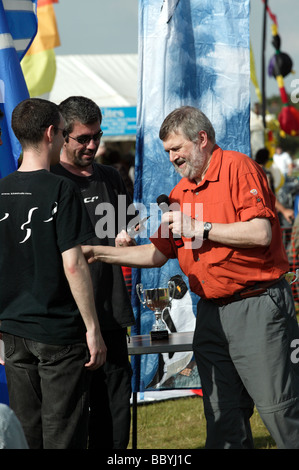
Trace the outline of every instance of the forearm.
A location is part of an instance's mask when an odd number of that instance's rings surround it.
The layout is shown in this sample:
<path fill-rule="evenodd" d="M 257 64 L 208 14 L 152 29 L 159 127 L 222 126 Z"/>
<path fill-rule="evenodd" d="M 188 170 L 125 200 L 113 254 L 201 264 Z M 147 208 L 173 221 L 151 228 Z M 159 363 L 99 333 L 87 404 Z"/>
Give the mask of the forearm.
<path fill-rule="evenodd" d="M 89 263 L 96 261 L 106 262 L 105 263 L 138 268 L 150 268 L 162 266 L 168 259 L 152 244 L 147 244 L 138 246 L 124 247 L 94 246 L 83 246 L 82 249 Z"/>
<path fill-rule="evenodd" d="M 264 218 L 256 218 L 249 221 L 230 223 L 216 223 L 211 220 L 208 221 L 212 223 L 212 228 L 209 233 L 209 240 L 225 245 L 240 248 L 247 248 L 259 246 L 267 246 L 271 243 L 272 235 L 271 225 L 269 220 Z M 193 219 L 179 211 L 174 211 L 163 214 L 162 221 L 169 224 L 169 228 L 175 234 L 183 235 L 187 238 L 192 238 L 202 240 L 203 238 L 204 222 L 199 220 Z"/>
<path fill-rule="evenodd" d="M 106 360 L 107 349 L 101 334 L 98 318 L 94 302 L 93 287 L 88 266 L 79 245 L 62 253 L 63 262 L 65 273 L 69 283 L 71 291 L 76 302 L 86 328 L 86 336 L 87 344 L 90 355 L 89 362 L 84 365 L 92 371 L 103 365 Z"/>
<path fill-rule="evenodd" d="M 255 220 L 244 222 L 238 222 L 230 224 L 221 224 L 213 223 L 212 228 L 209 234 L 209 239 L 222 244 L 238 248 L 248 248 L 260 246 L 267 246 L 271 243 L 272 235 L 271 226 L 269 220 L 264 223 L 266 219 L 253 219 Z"/>
<path fill-rule="evenodd" d="M 90 276 L 89 268 L 79 247 L 76 247 L 76 251 L 70 250 L 62 254 L 65 274 L 69 283 L 72 294 L 78 307 L 87 331 L 94 332 L 100 331 L 99 324 L 94 302 L 93 288 Z"/>

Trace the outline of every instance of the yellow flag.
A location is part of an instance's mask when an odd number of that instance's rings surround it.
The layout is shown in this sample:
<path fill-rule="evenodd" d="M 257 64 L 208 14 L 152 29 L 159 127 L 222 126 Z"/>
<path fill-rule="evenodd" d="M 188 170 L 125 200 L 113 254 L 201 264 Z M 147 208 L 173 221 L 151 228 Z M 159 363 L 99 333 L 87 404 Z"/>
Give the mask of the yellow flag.
<path fill-rule="evenodd" d="M 259 102 L 262 103 L 262 97 L 261 92 L 259 87 L 258 82 L 256 75 L 255 63 L 254 56 L 251 44 L 250 45 L 250 70 L 251 80 L 255 88 L 255 91 Z"/>
<path fill-rule="evenodd" d="M 60 40 L 56 22 L 56 18 L 52 0 L 39 0 L 37 5 L 38 31 L 36 36 L 32 44 L 27 53 L 21 62 L 22 69 L 28 89 L 31 98 L 43 95 L 50 92 L 54 84 L 56 73 L 56 60 L 54 48 L 60 46 Z"/>

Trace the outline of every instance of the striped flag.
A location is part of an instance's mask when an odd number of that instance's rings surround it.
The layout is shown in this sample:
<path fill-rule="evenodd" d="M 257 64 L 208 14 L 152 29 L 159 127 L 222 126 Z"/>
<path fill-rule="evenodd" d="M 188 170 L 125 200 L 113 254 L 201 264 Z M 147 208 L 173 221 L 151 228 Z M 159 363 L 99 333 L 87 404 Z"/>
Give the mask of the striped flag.
<path fill-rule="evenodd" d="M 27 88 L 21 68 L 20 62 L 26 53 L 32 42 L 37 32 L 36 0 L 0 0 L 0 107 L 4 114 L 4 118 L 1 122 L 3 144 L 0 148 L 0 179 L 13 171 L 17 168 L 17 162 L 21 152 L 21 147 L 12 130 L 10 124 L 12 111 L 19 102 L 29 97 Z"/>
<path fill-rule="evenodd" d="M 56 58 L 54 49 L 60 45 L 60 40 L 56 22 L 56 18 L 53 3 L 58 3 L 58 0 L 38 0 L 37 5 L 38 31 L 32 44 L 22 61 L 21 65 L 30 96 L 33 97 L 42 97 L 48 99 L 49 92 L 51 91 L 54 84 L 56 73 Z"/>

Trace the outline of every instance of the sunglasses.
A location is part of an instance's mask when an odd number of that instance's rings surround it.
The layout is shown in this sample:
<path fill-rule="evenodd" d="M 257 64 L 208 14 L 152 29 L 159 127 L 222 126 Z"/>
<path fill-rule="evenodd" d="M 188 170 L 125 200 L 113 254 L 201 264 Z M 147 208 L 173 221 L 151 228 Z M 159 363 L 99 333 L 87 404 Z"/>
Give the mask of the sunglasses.
<path fill-rule="evenodd" d="M 68 142 L 69 138 L 70 138 L 76 141 L 81 145 L 87 145 L 89 144 L 91 140 L 96 141 L 96 142 L 100 140 L 103 134 L 103 131 L 101 130 L 95 134 L 91 135 L 82 135 L 77 137 L 73 137 L 69 135 L 67 131 L 61 128 L 63 136 L 64 137 L 66 142 Z"/>

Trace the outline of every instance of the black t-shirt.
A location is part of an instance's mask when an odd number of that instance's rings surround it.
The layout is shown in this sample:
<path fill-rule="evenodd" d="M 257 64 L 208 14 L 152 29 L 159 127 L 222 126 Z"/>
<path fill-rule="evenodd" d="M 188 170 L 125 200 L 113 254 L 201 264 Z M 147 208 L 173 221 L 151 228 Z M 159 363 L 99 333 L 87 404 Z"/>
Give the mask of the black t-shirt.
<path fill-rule="evenodd" d="M 127 208 L 132 202 L 124 183 L 117 170 L 111 166 L 105 165 L 93 164 L 93 174 L 89 177 L 75 175 L 65 169 L 62 165 L 58 164 L 50 170 L 55 173 L 71 179 L 78 185 L 95 231 L 96 235 L 85 243 L 91 245 L 105 245 L 114 246 L 117 233 L 123 228 L 125 229 L 129 221 L 135 214 L 128 214 Z M 90 265 L 91 274 L 94 290 L 95 301 L 100 324 L 102 330 L 112 330 L 134 325 L 134 317 L 130 300 L 124 280 L 121 267 L 117 265 L 112 265 L 105 263 L 97 262 Z"/>
<path fill-rule="evenodd" d="M 92 236 L 94 232 L 77 187 L 70 181 L 44 170 L 29 172 L 17 171 L 0 180 L 0 310 L 1 330 L 8 333 L 49 344 L 63 344 L 74 343 L 85 339 L 85 326 L 72 295 L 64 271 L 61 253 L 83 242 Z"/>

